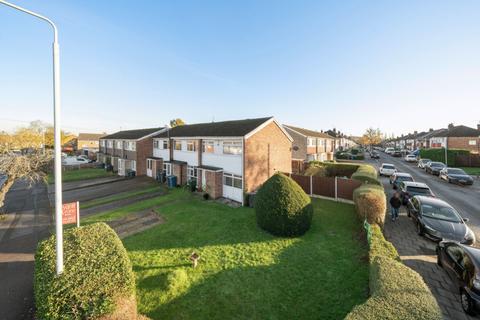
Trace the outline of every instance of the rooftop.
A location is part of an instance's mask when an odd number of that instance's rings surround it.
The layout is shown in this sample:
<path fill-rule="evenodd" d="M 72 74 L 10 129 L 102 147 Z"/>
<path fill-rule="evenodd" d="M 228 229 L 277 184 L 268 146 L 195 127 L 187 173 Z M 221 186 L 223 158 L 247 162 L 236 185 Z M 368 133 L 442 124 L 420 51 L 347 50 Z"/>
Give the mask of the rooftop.
<path fill-rule="evenodd" d="M 161 127 L 157 128 L 151 128 L 143 129 L 127 130 L 121 131 L 102 137 L 102 139 L 140 139 L 165 129 L 164 127 Z"/>
<path fill-rule="evenodd" d="M 289 125 L 282 125 L 286 128 L 297 132 L 305 136 L 311 137 L 324 138 L 329 139 L 333 139 L 335 138 L 329 135 L 329 134 L 312 130 L 296 127 Z"/>

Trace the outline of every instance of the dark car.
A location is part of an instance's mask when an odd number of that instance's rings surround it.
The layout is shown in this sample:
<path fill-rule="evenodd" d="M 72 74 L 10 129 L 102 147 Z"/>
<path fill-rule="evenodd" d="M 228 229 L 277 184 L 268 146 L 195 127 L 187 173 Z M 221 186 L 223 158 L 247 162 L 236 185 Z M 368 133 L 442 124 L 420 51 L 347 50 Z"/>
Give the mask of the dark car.
<path fill-rule="evenodd" d="M 474 182 L 473 178 L 469 175 L 463 170 L 458 168 L 443 168 L 440 172 L 439 177 L 449 182 L 450 183 L 455 183 L 465 185 L 472 185 Z"/>
<path fill-rule="evenodd" d="M 393 186 L 393 189 L 397 189 L 400 183 L 400 182 L 407 181 L 413 182 L 414 180 L 412 176 L 410 174 L 401 172 L 398 172 L 390 176 L 390 182 Z"/>
<path fill-rule="evenodd" d="M 399 150 L 395 150 L 392 154 L 393 157 L 402 157 L 402 152 Z"/>
<path fill-rule="evenodd" d="M 377 151 L 373 151 L 370 153 L 370 157 L 373 159 L 379 159 L 380 157 L 378 152 Z"/>
<path fill-rule="evenodd" d="M 428 163 L 427 164 L 425 167 L 426 172 L 435 175 L 439 176 L 440 171 L 446 167 L 444 163 L 440 162 L 434 162 L 432 161 Z"/>
<path fill-rule="evenodd" d="M 469 219 L 463 219 L 457 211 L 445 201 L 436 198 L 421 196 L 415 196 L 409 200 L 407 207 L 407 215 L 412 218 L 417 230 L 417 234 L 423 235 L 435 241 L 450 240 L 457 241 L 464 244 L 471 245 L 475 244 L 475 235 L 465 223 Z"/>
<path fill-rule="evenodd" d="M 423 183 L 406 181 L 403 181 L 398 184 L 398 188 L 403 205 L 407 205 L 409 199 L 413 197 L 418 195 L 430 197 L 435 197 L 435 196 L 427 184 Z"/>
<path fill-rule="evenodd" d="M 455 288 L 459 288 L 460 299 L 463 310 L 470 315 L 474 315 L 480 311 L 480 249 L 475 248 L 457 243 L 452 241 L 441 241 L 436 248 L 437 256 L 437 262 L 449 275 L 455 283 Z"/>

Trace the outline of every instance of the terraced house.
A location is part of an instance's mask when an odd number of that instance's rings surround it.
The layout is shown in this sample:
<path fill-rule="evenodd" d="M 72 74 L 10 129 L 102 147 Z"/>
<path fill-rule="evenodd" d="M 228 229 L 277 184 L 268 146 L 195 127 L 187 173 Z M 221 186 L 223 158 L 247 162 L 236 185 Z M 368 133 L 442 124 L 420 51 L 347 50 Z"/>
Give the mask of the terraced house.
<path fill-rule="evenodd" d="M 287 125 L 283 125 L 286 130 L 292 137 L 294 139 L 292 151 L 292 159 L 299 161 L 311 161 L 316 160 L 320 161 L 333 160 L 334 156 L 335 138 L 325 133 L 307 129 Z"/>
<path fill-rule="evenodd" d="M 293 139 L 273 117 L 206 123 L 178 126 L 153 136 L 153 155 L 146 160 L 147 175 L 154 177 L 161 175 L 176 175 L 178 184 L 184 184 L 191 180 L 195 180 L 198 189 L 205 191 L 213 198 L 224 197 L 239 202 L 243 204 L 245 193 L 257 190 L 259 186 L 277 171 L 286 172 L 291 172 L 291 149 Z"/>
<path fill-rule="evenodd" d="M 127 130 L 121 131 L 105 136 L 100 139 L 100 150 L 97 156 L 98 161 L 102 163 L 113 165 L 113 171 L 117 173 L 123 177 L 133 171 L 135 175 L 146 175 L 147 171 L 146 164 L 146 160 L 152 153 L 152 145 L 153 141 L 152 137 L 166 130 L 164 126 L 163 128 L 155 128 L 132 130 Z"/>

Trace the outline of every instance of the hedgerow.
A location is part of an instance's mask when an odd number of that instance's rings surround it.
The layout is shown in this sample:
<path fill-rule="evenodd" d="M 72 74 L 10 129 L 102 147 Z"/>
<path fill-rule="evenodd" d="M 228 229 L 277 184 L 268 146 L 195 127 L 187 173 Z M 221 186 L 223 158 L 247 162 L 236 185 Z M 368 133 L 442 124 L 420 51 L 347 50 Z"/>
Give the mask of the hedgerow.
<path fill-rule="evenodd" d="M 445 149 L 443 148 L 437 148 L 435 149 L 421 149 L 420 152 L 420 157 L 422 158 L 429 159 L 433 161 L 444 162 L 445 164 Z M 448 149 L 447 151 L 447 155 L 448 165 L 451 166 L 456 166 L 456 155 L 466 155 L 470 154 L 470 151 L 461 149 Z"/>
<path fill-rule="evenodd" d="M 36 305 L 36 315 L 38 319 L 93 319 L 106 316 L 110 319 L 135 319 L 136 315 L 135 288 L 135 280 L 131 264 L 126 251 L 117 235 L 110 227 L 102 222 L 78 228 L 72 228 L 64 232 L 64 271 L 60 276 L 56 275 L 55 263 L 56 259 L 55 242 L 55 235 L 39 243 L 35 257 L 34 286 L 34 293 Z"/>

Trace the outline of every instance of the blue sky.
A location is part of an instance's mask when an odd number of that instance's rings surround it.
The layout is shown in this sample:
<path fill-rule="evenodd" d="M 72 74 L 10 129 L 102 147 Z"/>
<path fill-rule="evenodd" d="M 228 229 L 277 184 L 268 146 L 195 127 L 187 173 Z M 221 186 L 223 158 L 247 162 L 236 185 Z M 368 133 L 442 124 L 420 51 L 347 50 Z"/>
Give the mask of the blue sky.
<path fill-rule="evenodd" d="M 399 133 L 447 126 L 451 122 L 475 127 L 480 120 L 480 1 L 150 1 L 49 1 L 17 0 L 15 3 L 48 16 L 56 22 L 60 30 L 62 81 L 63 124 L 70 131 L 111 131 L 165 125 L 170 119 L 179 117 L 190 123 L 274 115 L 280 122 L 318 130 L 335 127 L 350 134 L 361 134 L 367 126 L 377 127 L 388 133 Z M 47 24 L 0 5 L 0 129 L 10 129 L 36 119 L 52 122 L 51 63 L 51 33 Z"/>

